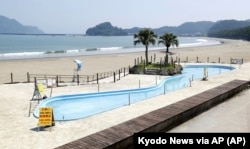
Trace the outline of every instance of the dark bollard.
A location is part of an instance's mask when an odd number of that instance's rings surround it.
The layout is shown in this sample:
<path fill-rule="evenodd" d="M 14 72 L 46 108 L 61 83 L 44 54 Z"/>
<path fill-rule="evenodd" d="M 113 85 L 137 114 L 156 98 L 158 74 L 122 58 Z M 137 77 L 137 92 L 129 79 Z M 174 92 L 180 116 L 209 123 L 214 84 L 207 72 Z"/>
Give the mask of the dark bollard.
<path fill-rule="evenodd" d="M 77 74 L 77 81 L 78 87 L 80 83 L 79 74 Z"/>
<path fill-rule="evenodd" d="M 58 82 L 59 84 L 59 78 L 57 74 L 56 79 L 56 87 L 60 86 L 59 85 Z"/>
<path fill-rule="evenodd" d="M 99 77 L 97 72 L 97 84 L 99 84 Z"/>
<path fill-rule="evenodd" d="M 27 82 L 30 83 L 30 75 L 28 71 L 27 74 Z"/>
<path fill-rule="evenodd" d="M 13 73 L 11 73 L 11 85 L 13 82 Z"/>

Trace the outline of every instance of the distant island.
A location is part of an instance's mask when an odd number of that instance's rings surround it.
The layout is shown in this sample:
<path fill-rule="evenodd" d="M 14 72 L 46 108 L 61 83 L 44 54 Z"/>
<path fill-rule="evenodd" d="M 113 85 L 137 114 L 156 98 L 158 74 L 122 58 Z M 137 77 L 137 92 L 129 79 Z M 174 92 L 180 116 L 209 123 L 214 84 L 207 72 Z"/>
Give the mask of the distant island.
<path fill-rule="evenodd" d="M 186 22 L 182 24 L 179 26 L 166 26 L 152 29 L 156 34 L 161 35 L 167 32 L 172 33 L 178 36 L 198 36 L 217 37 L 221 38 L 240 39 L 246 40 L 250 41 L 250 20 L 243 21 L 231 20 L 219 20 L 221 21 L 214 22 L 208 21 L 190 22 Z M 123 29 L 118 27 L 112 26 L 113 25 L 109 22 L 105 22 L 100 24 L 99 24 L 94 27 L 90 28 L 86 31 L 86 35 L 91 36 L 115 36 L 132 35 L 138 33 L 139 30 L 144 29 L 139 27 L 134 27 L 130 29 Z"/>
<path fill-rule="evenodd" d="M 91 36 L 121 36 L 128 35 L 128 33 L 124 30 L 120 28 L 113 26 L 112 25 L 110 22 L 105 22 L 100 24 L 88 29 L 87 28 L 86 35 Z"/>
<path fill-rule="evenodd" d="M 34 26 L 25 26 L 20 23 L 14 19 L 10 19 L 4 16 L 1 16 L 0 14 L 0 34 L 44 34 L 44 32 L 38 28 Z"/>

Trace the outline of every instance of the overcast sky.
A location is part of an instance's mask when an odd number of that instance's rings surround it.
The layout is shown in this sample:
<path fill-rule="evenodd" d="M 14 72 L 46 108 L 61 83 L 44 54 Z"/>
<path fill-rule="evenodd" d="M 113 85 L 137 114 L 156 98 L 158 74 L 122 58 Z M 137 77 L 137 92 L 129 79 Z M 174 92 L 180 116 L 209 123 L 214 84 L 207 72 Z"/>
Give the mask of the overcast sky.
<path fill-rule="evenodd" d="M 106 21 L 111 22 L 113 26 L 124 28 L 141 27 L 148 27 L 155 28 L 165 26 L 177 26 L 185 22 L 206 21 L 215 21 L 229 19 L 243 20 L 250 19 L 250 0 L 0 0 L 0 14 L 9 18 L 15 19 L 24 25 L 30 25 L 39 27 L 42 30 L 47 33 L 77 33 L 82 34 L 89 28 Z"/>

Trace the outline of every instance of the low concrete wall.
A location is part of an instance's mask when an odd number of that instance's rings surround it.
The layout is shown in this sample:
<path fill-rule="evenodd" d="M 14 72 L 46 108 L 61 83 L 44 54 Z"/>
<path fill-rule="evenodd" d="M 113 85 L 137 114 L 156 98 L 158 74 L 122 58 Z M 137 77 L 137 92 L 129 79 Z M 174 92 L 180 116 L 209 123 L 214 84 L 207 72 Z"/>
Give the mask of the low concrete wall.
<path fill-rule="evenodd" d="M 183 100 L 162 108 L 136 118 L 117 125 L 89 136 L 85 137 L 62 146 L 57 148 L 104 148 L 133 148 L 133 137 L 134 133 L 147 132 L 165 132 L 192 118 L 205 111 L 228 99 L 234 95 L 245 89 L 250 85 L 248 81 L 235 80 L 212 89 L 206 91 Z"/>

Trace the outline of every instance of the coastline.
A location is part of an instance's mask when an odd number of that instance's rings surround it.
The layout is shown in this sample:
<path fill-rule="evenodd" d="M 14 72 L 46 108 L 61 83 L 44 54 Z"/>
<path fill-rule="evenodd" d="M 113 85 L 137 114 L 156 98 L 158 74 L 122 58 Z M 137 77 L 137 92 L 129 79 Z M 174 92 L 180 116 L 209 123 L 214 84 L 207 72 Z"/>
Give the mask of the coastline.
<path fill-rule="evenodd" d="M 79 75 L 94 75 L 98 73 L 113 71 L 126 67 L 134 65 L 134 61 L 138 58 L 140 59 L 145 57 L 145 52 L 122 53 L 116 54 L 96 55 L 65 57 L 48 58 L 30 59 L 12 60 L 8 60 L 0 61 L 0 66 L 1 70 L 0 77 L 0 84 L 10 82 L 10 74 L 13 73 L 14 81 L 21 82 L 25 81 L 27 77 L 27 73 L 34 74 L 41 74 L 46 75 L 50 74 L 57 75 L 73 75 L 76 67 L 73 59 L 78 59 L 82 61 L 82 69 L 79 73 Z M 180 61 L 196 62 L 198 56 L 198 61 L 212 63 L 210 62 L 230 63 L 230 58 L 234 58 L 241 59 L 243 58 L 244 62 L 249 62 L 250 60 L 250 42 L 238 40 L 220 39 L 216 39 L 223 43 L 218 45 L 206 46 L 195 47 L 175 48 L 170 49 L 170 52 L 175 53 L 172 55 L 173 59 L 180 58 Z M 154 51 L 149 51 L 149 60 L 156 54 L 156 62 L 165 57 L 165 49 Z"/>
<path fill-rule="evenodd" d="M 110 127 L 162 107 L 212 88 L 232 80 L 237 79 L 249 80 L 250 68 L 250 43 L 245 41 L 223 39 L 224 44 L 204 47 L 196 47 L 169 50 L 175 53 L 174 57 L 178 56 L 183 60 L 188 56 L 189 62 L 196 62 L 197 55 L 202 62 L 206 62 L 209 55 L 209 62 L 218 61 L 218 57 L 221 57 L 221 62 L 229 63 L 230 58 L 244 58 L 244 63 L 239 69 L 239 65 L 234 65 L 236 69 L 231 72 L 210 77 L 207 81 L 201 81 L 197 80 L 192 82 L 192 87 L 185 88 L 149 99 L 133 104 L 105 112 L 79 120 L 62 122 L 56 122 L 56 126 L 52 127 L 52 131 L 46 129 L 37 133 L 37 124 L 38 120 L 32 116 L 28 117 L 30 101 L 34 91 L 34 83 L 29 83 L 7 84 L 0 83 L 0 89 L 2 93 L 0 102 L 1 106 L 0 113 L 0 117 L 3 122 L 0 125 L 0 148 L 53 148 L 94 133 Z M 109 55 L 102 55 L 92 56 L 57 58 L 20 60 L 0 61 L 0 65 L 1 71 L 0 75 L 1 81 L 9 80 L 9 73 L 13 71 L 14 77 L 25 78 L 26 72 L 41 74 L 72 74 L 75 67 L 74 59 L 80 59 L 84 63 L 80 74 L 93 74 L 100 72 L 113 71 L 129 65 L 133 66 L 134 59 L 142 56 L 144 57 L 144 52 L 137 53 L 128 53 Z M 141 88 L 155 84 L 155 76 L 134 75 L 130 75 L 123 78 L 119 81 L 115 83 L 109 83 L 104 81 L 100 83 L 100 91 L 133 88 L 138 87 L 138 79 L 141 83 Z M 61 87 L 53 88 L 53 96 L 65 94 L 73 94 L 83 92 L 96 92 L 98 87 L 95 83 L 86 85 Z M 249 124 L 243 116 L 241 123 L 234 124 L 228 129 L 223 131 L 233 132 L 233 130 L 244 132 L 249 131 Z M 156 53 L 158 60 L 166 55 L 163 51 L 154 52 L 150 52 L 150 56 Z M 49 95 L 51 90 L 45 87 L 45 95 Z M 246 104 L 241 102 L 243 106 L 248 108 L 250 103 Z M 203 127 L 199 130 L 207 131 Z M 239 109 L 243 110 L 242 106 L 238 106 Z M 225 128 L 225 122 L 221 125 Z M 211 128 L 211 130 L 218 130 L 219 128 L 215 129 Z M 227 115 L 229 120 L 233 120 Z M 207 121 L 203 123 L 209 123 Z M 240 117 L 236 115 L 235 117 Z M 236 127 L 239 129 L 234 129 Z"/>
<path fill-rule="evenodd" d="M 73 40 L 78 42 L 72 45 L 72 43 L 64 47 L 59 47 L 60 43 L 55 44 L 61 40 L 53 40 L 54 46 L 50 45 L 46 46 L 48 44 L 41 41 L 41 49 L 35 45 L 26 42 L 23 44 L 28 46 L 26 47 L 22 45 L 17 45 L 13 47 L 13 49 L 11 45 L 3 45 L 3 48 L 0 47 L 0 61 L 5 60 L 31 59 L 42 58 L 52 58 L 69 57 L 97 55 L 106 55 L 115 54 L 128 53 L 141 52 L 145 51 L 145 47 L 142 45 L 133 46 L 131 41 L 134 41 L 132 36 L 124 36 L 120 39 L 118 44 L 110 42 L 110 40 L 117 40 L 116 36 L 112 36 L 112 39 L 107 40 L 107 46 L 105 42 L 101 44 L 101 41 L 98 45 L 98 41 L 95 45 L 93 45 L 86 43 L 86 40 L 92 43 L 92 38 L 83 40 L 84 38 L 80 40 L 78 38 Z M 221 44 L 216 40 L 211 39 L 213 38 L 203 37 L 179 37 L 179 41 L 180 43 L 178 48 L 193 47 L 205 46 Z M 166 48 L 162 44 L 157 46 L 149 46 L 150 51 L 155 51 Z M 28 40 L 35 40 L 35 42 L 40 42 L 38 39 L 38 41 L 32 38 Z M 104 40 L 102 39 L 98 39 L 99 37 L 98 35 L 95 40 Z M 72 38 L 66 39 L 70 41 Z M 50 39 L 45 39 L 48 40 Z M 129 37 L 129 41 L 128 38 Z"/>

